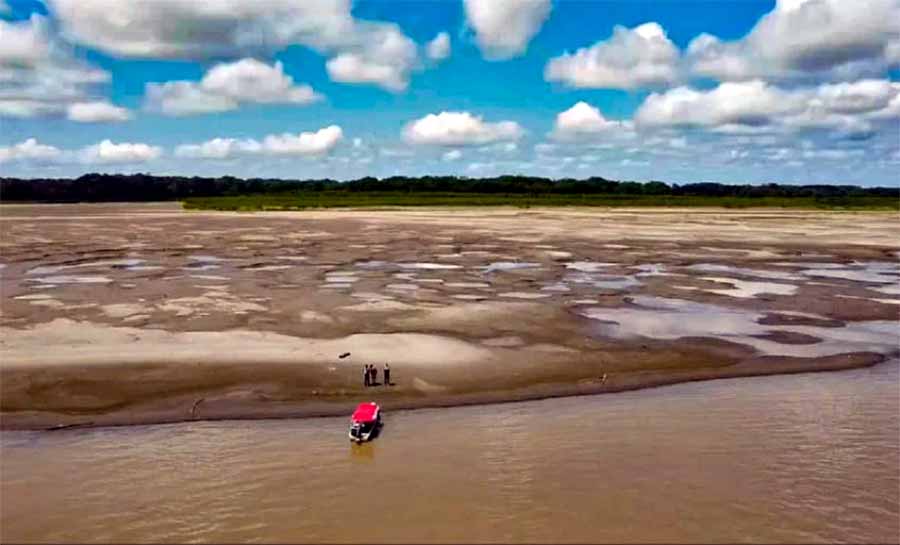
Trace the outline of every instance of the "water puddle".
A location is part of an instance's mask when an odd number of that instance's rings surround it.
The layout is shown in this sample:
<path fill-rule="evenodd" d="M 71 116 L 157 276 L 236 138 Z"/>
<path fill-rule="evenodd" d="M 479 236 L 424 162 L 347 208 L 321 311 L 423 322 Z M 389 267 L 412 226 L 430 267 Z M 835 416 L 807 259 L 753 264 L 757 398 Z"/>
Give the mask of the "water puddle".
<path fill-rule="evenodd" d="M 569 287 L 563 282 L 559 282 L 553 284 L 547 285 L 541 288 L 542 291 L 552 292 L 565 293 L 571 291 Z"/>
<path fill-rule="evenodd" d="M 702 280 L 731 285 L 733 287 L 726 289 L 721 289 L 699 288 L 703 291 L 732 297 L 743 298 L 754 298 L 762 294 L 785 295 L 794 295 L 798 289 L 796 285 L 782 284 L 767 282 L 757 282 L 721 277 L 703 277 Z"/>
<path fill-rule="evenodd" d="M 417 284 L 405 283 L 395 283 L 391 284 L 385 285 L 385 289 L 391 290 L 406 291 L 414 291 L 419 289 L 419 286 Z"/>
<path fill-rule="evenodd" d="M 703 272 L 733 274 L 762 278 L 766 278 L 782 280 L 790 280 L 794 281 L 804 279 L 800 275 L 788 272 L 753 269 L 738 267 L 729 265 L 706 263 L 700 263 L 685 267 L 689 270 Z"/>
<path fill-rule="evenodd" d="M 508 292 L 497 294 L 501 297 L 513 298 L 522 299 L 540 299 L 547 298 L 552 296 L 551 294 L 543 293 L 521 292 Z"/>
<path fill-rule="evenodd" d="M 863 264 L 863 268 L 839 268 L 841 269 L 816 267 L 816 268 L 805 269 L 799 272 L 807 277 L 828 278 L 832 278 L 848 280 L 859 282 L 891 284 L 898 280 L 894 276 L 896 269 L 892 268 L 888 269 L 878 262 Z"/>
<path fill-rule="evenodd" d="M 55 298 L 51 295 L 45 294 L 29 294 L 25 295 L 21 295 L 12 298 L 18 300 L 28 301 L 41 300 L 50 300 Z"/>
<path fill-rule="evenodd" d="M 577 261 L 577 262 L 566 263 L 566 268 L 582 272 L 597 272 L 609 267 L 617 265 L 616 263 L 604 262 L 599 262 Z"/>
<path fill-rule="evenodd" d="M 626 290 L 633 287 L 641 286 L 642 282 L 631 276 L 605 275 L 592 274 L 584 272 L 570 273 L 564 276 L 563 281 L 567 283 L 582 284 L 586 284 L 596 288 L 611 290 Z"/>
<path fill-rule="evenodd" d="M 847 353 L 869 351 L 888 353 L 897 349 L 898 324 L 893 321 L 850 322 L 843 327 L 823 327 L 796 325 L 763 325 L 758 322 L 766 315 L 753 311 L 683 300 L 648 296 L 635 296 L 630 298 L 631 306 L 616 308 L 585 308 L 578 311 L 584 316 L 598 321 L 597 332 L 604 336 L 623 339 L 639 337 L 664 340 L 673 340 L 686 337 L 710 337 L 750 346 L 762 354 L 801 357 L 819 357 Z M 779 332 L 794 333 L 820 339 L 816 344 L 787 344 L 759 337 L 775 334 Z"/>
<path fill-rule="evenodd" d="M 650 264 L 642 264 L 631 267 L 631 269 L 635 269 L 639 271 L 635 276 L 640 277 L 665 276 L 673 276 L 675 273 L 668 273 L 665 265 L 658 263 L 654 263 Z"/>
<path fill-rule="evenodd" d="M 481 282 L 453 282 L 444 284 L 448 287 L 453 288 L 469 289 L 473 288 L 477 289 L 490 288 L 491 286 L 490 284 Z"/>
<path fill-rule="evenodd" d="M 356 282 L 360 279 L 355 276 L 347 274 L 329 274 L 331 273 L 325 275 L 325 282 L 329 283 L 348 284 Z"/>
<path fill-rule="evenodd" d="M 243 269 L 250 271 L 256 272 L 257 271 L 275 271 L 286 270 L 294 267 L 291 265 L 263 265 L 259 266 L 246 267 Z"/>
<path fill-rule="evenodd" d="M 46 285 L 73 284 L 97 284 L 110 283 L 114 280 L 104 276 L 85 275 L 87 276 L 63 275 L 57 275 L 55 276 L 48 276 L 40 278 L 29 279 L 28 281 Z"/>
<path fill-rule="evenodd" d="M 427 270 L 446 270 L 461 269 L 460 265 L 437 263 L 426 263 L 399 263 L 398 265 L 402 268 L 406 269 Z"/>
<path fill-rule="evenodd" d="M 67 265 L 45 266 L 38 266 L 27 271 L 26 275 L 42 275 L 55 274 L 67 270 L 83 268 L 122 268 L 127 269 L 139 266 L 145 262 L 145 260 L 139 259 L 117 259 L 113 260 L 103 260 L 73 264 Z"/>
<path fill-rule="evenodd" d="M 500 271 L 509 271 L 522 269 L 537 268 L 541 264 L 530 262 L 512 262 L 505 261 L 501 262 L 493 262 L 481 269 L 486 273 L 490 273 Z"/>
<path fill-rule="evenodd" d="M 871 287 L 867 289 L 890 295 L 900 295 L 900 283 L 888 286 L 876 287 Z"/>

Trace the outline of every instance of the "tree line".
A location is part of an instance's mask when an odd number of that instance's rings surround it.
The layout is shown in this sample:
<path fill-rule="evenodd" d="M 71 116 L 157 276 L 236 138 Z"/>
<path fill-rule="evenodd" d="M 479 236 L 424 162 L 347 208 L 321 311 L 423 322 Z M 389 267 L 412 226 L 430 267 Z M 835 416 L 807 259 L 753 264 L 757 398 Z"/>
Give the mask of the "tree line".
<path fill-rule="evenodd" d="M 864 197 L 887 197 L 900 199 L 900 187 L 864 187 L 848 185 L 729 184 L 713 183 L 668 184 L 660 181 L 641 182 L 608 180 L 602 177 L 553 179 L 538 177 L 509 175 L 487 178 L 477 178 L 450 176 L 394 177 L 383 178 L 367 177 L 344 182 L 330 179 L 294 180 L 261 178 L 156 176 L 147 174 L 99 174 L 93 173 L 74 178 L 0 178 L 0 202 L 97 202 L 164 201 L 201 197 L 325 192 L 458 193 L 541 195 L 549 194 L 694 196 L 713 197 L 779 197 L 786 198 L 797 197 L 821 199 Z"/>

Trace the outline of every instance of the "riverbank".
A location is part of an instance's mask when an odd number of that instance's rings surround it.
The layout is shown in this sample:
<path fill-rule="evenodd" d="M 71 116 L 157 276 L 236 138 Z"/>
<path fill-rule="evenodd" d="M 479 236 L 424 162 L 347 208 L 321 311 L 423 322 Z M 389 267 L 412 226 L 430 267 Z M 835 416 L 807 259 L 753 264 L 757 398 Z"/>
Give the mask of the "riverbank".
<path fill-rule="evenodd" d="M 186 420 L 344 414 L 359 400 L 374 398 L 390 409 L 496 402 L 616 391 L 711 378 L 838 369 L 869 365 L 896 353 L 900 290 L 895 213 L 690 210 L 494 209 L 429 209 L 243 213 L 187 212 L 173 204 L 15 206 L 3 209 L 0 254 L 0 428 L 156 423 Z M 362 365 L 391 363 L 395 387 L 362 388 Z"/>
<path fill-rule="evenodd" d="M 725 369 L 702 369 L 663 373 L 655 372 L 626 375 L 607 375 L 606 379 L 590 378 L 567 384 L 542 384 L 513 389 L 488 389 L 466 393 L 411 393 L 408 388 L 383 390 L 376 387 L 354 391 L 322 391 L 301 400 L 271 400 L 251 382 L 238 390 L 210 390 L 204 387 L 193 393 L 160 398 L 102 412 L 79 408 L 79 400 L 65 396 L 56 397 L 55 403 L 68 406 L 65 412 L 39 411 L 7 411 L 0 413 L 0 430 L 54 430 L 78 427 L 94 427 L 162 424 L 193 421 L 242 420 L 347 416 L 361 400 L 376 400 L 386 411 L 493 404 L 587 395 L 610 394 L 698 381 L 772 375 L 846 370 L 873 366 L 887 360 L 887 356 L 860 353 L 811 362 L 787 361 L 770 362 L 766 367 L 755 364 L 738 365 Z M 140 371 L 135 376 L 132 372 L 130 380 L 142 380 Z M 60 388 L 68 388 L 64 379 L 57 382 Z M 340 398 L 322 402 L 322 398 Z"/>

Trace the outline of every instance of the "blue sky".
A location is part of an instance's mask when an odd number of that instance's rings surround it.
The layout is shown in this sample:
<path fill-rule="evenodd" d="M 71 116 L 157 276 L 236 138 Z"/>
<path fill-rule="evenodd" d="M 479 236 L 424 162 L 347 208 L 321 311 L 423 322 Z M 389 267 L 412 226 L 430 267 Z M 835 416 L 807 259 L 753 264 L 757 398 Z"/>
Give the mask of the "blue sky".
<path fill-rule="evenodd" d="M 815 183 L 847 183 L 896 186 L 900 155 L 900 0 L 863 0 L 854 8 L 843 0 L 601 1 L 499 0 L 368 1 L 232 0 L 47 0 L 0 0 L 0 176 L 75 176 L 90 171 L 199 175 L 354 178 L 364 176 L 447 174 L 474 176 L 519 173 L 559 178 L 596 176 L 634 180 Z M 428 44 L 440 33 L 447 33 L 444 51 L 430 55 Z"/>

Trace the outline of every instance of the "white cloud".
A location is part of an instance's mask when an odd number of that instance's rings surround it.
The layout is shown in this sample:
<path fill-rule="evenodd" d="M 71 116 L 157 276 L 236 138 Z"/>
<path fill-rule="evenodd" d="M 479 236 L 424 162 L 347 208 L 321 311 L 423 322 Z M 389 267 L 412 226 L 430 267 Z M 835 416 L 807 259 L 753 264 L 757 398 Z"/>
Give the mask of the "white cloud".
<path fill-rule="evenodd" d="M 338 55 L 326 62 L 326 68 L 332 80 L 345 83 L 354 83 L 373 84 L 393 92 L 404 91 L 408 86 L 410 73 L 416 66 L 418 55 L 416 44 L 406 36 L 395 26 L 386 26 L 371 30 L 365 44 Z"/>
<path fill-rule="evenodd" d="M 9 98 L 0 98 L 0 117 L 24 118 L 45 117 L 59 115 L 63 110 L 63 105 L 56 102 L 36 100 Z"/>
<path fill-rule="evenodd" d="M 345 0 L 257 0 L 250 2 L 231 0 L 142 0 L 138 9 L 135 3 L 118 0 L 49 0 L 49 5 L 70 39 L 119 56 L 154 58 L 194 58 L 231 55 L 248 50 L 277 49 L 293 43 L 322 47 L 332 46 L 347 39 L 354 29 L 354 21 L 350 14 L 350 4 Z"/>
<path fill-rule="evenodd" d="M 686 87 L 679 87 L 660 94 L 654 93 L 647 97 L 635 114 L 635 120 L 639 126 L 647 127 L 660 126 L 707 126 L 736 125 L 757 126 L 770 124 L 773 117 L 798 109 L 798 98 L 782 91 L 759 80 L 742 83 L 724 83 L 709 91 L 699 91 Z"/>
<path fill-rule="evenodd" d="M 295 85 L 292 77 L 285 74 L 282 62 L 277 62 L 272 66 L 251 58 L 246 58 L 235 62 L 219 64 L 210 69 L 200 82 L 201 88 L 210 93 L 231 98 L 241 102 L 307 104 L 322 98 L 308 85 Z"/>
<path fill-rule="evenodd" d="M 79 161 L 85 164 L 125 164 L 146 162 L 162 156 L 162 148 L 141 143 L 115 143 L 107 139 L 97 144 L 82 149 L 78 154 Z"/>
<path fill-rule="evenodd" d="M 445 59 L 450 55 L 451 47 L 450 38 L 447 32 L 439 32 L 426 46 L 426 54 L 428 58 L 437 61 Z"/>
<path fill-rule="evenodd" d="M 272 155 L 283 155 L 316 156 L 328 153 L 336 146 L 343 137 L 342 129 L 335 125 L 320 129 L 315 132 L 302 132 L 298 134 L 285 133 L 278 135 L 268 135 L 261 141 L 250 139 L 217 138 L 198 144 L 187 144 L 178 146 L 175 151 L 176 157 L 204 159 L 226 159 L 239 155 L 263 154 Z"/>
<path fill-rule="evenodd" d="M 454 149 L 447 152 L 442 155 L 442 159 L 445 161 L 454 161 L 459 160 L 462 156 L 462 151 Z"/>
<path fill-rule="evenodd" d="M 850 83 L 824 84 L 815 87 L 783 89 L 759 80 L 744 82 L 726 82 L 711 90 L 701 91 L 685 87 L 676 88 L 660 94 L 656 93 L 649 95 L 635 113 L 635 120 L 640 127 L 705 127 L 724 134 L 749 134 L 779 129 L 828 129 L 849 137 L 870 136 L 874 128 L 870 121 L 895 118 L 900 92 L 900 84 L 884 80 L 862 80 Z"/>
<path fill-rule="evenodd" d="M 200 82 L 176 81 L 161 83 L 148 83 L 146 87 L 145 108 L 168 116 L 184 116 L 223 112 L 237 109 L 241 104 L 252 103 L 268 104 L 273 103 L 304 105 L 320 100 L 321 96 L 308 85 L 296 85 L 292 77 L 285 74 L 281 61 L 271 65 L 250 58 L 246 58 L 235 62 L 218 64 L 209 69 Z"/>
<path fill-rule="evenodd" d="M 476 42 L 487 59 L 492 60 L 508 59 L 524 53 L 530 41 L 537 33 L 549 15 L 552 8 L 550 0 L 463 0 L 468 24 L 474 29 Z"/>
<path fill-rule="evenodd" d="M 406 141 L 415 144 L 421 144 L 451 146 L 479 145 L 502 141 L 516 140 L 524 135 L 524 131 L 518 123 L 512 121 L 486 122 L 479 116 L 475 116 L 468 112 L 449 112 L 445 111 L 438 114 L 431 114 L 407 124 L 404 129 L 403 134 Z"/>
<path fill-rule="evenodd" d="M 583 88 L 607 88 L 630 89 L 671 84 L 679 78 L 679 52 L 659 24 L 651 22 L 630 29 L 620 26 L 614 27 L 612 36 L 608 40 L 598 42 L 591 47 L 578 49 L 574 54 L 566 53 L 549 61 L 545 68 L 544 76 L 547 81 L 558 81 L 572 87 Z"/>
<path fill-rule="evenodd" d="M 819 87 L 816 92 L 816 98 L 821 101 L 822 105 L 832 112 L 846 114 L 863 113 L 881 109 L 887 107 L 890 103 L 900 92 L 900 83 L 883 80 L 868 79 L 849 83 L 838 83 Z"/>
<path fill-rule="evenodd" d="M 238 102 L 229 97 L 208 93 L 195 83 L 186 81 L 174 81 L 162 83 L 146 83 L 144 107 L 148 110 L 172 117 L 216 113 L 233 110 L 239 107 Z"/>
<path fill-rule="evenodd" d="M 255 153 L 261 151 L 262 147 L 260 143 L 252 139 L 244 140 L 240 140 L 229 138 L 216 138 L 199 144 L 187 144 L 178 146 L 175 151 L 176 157 L 204 159 L 226 159 L 240 153 Z"/>
<path fill-rule="evenodd" d="M 92 123 L 111 122 L 123 122 L 131 119 L 131 113 L 125 108 L 119 107 L 105 101 L 96 101 L 92 102 L 80 102 L 69 105 L 67 112 L 67 118 L 72 121 Z"/>
<path fill-rule="evenodd" d="M 0 20 L 0 116 L 26 118 L 64 115 L 70 104 L 90 100 L 97 86 L 109 81 L 109 74 L 76 59 L 70 50 L 56 38 L 46 17 L 35 14 L 29 20 L 13 22 Z"/>
<path fill-rule="evenodd" d="M 62 155 L 62 151 L 55 147 L 38 143 L 35 138 L 30 138 L 22 142 L 8 147 L 0 147 L 0 163 L 15 161 L 34 161 L 41 162 L 54 160 L 58 158 Z"/>
<path fill-rule="evenodd" d="M 567 110 L 557 114 L 554 129 L 551 135 L 554 139 L 568 141 L 587 139 L 598 136 L 627 137 L 633 136 L 634 132 L 633 122 L 627 121 L 618 121 L 606 119 L 599 109 L 582 101 L 577 103 Z"/>
<path fill-rule="evenodd" d="M 33 65 L 44 60 L 49 56 L 51 48 L 46 19 L 39 15 L 34 15 L 30 20 L 17 22 L 9 22 L 0 20 L 0 59 L 4 64 L 19 65 Z"/>
<path fill-rule="evenodd" d="M 689 44 L 687 57 L 694 73 L 722 80 L 744 80 L 761 77 L 770 79 L 819 77 L 850 79 L 866 74 L 882 74 L 890 65 L 897 66 L 900 49 L 900 3 L 895 0 L 778 0 L 774 9 L 760 19 L 751 31 L 741 40 L 724 42 L 708 34 L 699 35 Z"/>
<path fill-rule="evenodd" d="M 263 149 L 265 153 L 276 155 L 318 155 L 326 153 L 333 149 L 343 137 L 342 129 L 338 126 L 332 125 L 315 132 L 302 132 L 296 135 L 288 133 L 266 136 L 263 142 Z"/>
<path fill-rule="evenodd" d="M 352 17 L 350 0 L 255 0 L 250 2 L 234 0 L 143 0 L 138 10 L 133 3 L 119 0 L 49 0 L 68 37 L 76 41 L 115 55 L 150 58 L 204 58 L 253 54 L 268 54 L 294 44 L 306 46 L 332 57 L 328 73 L 337 81 L 352 83 L 372 83 L 393 91 L 406 89 L 409 74 L 416 64 L 418 55 L 415 43 L 403 34 L 396 24 L 358 20 Z"/>

